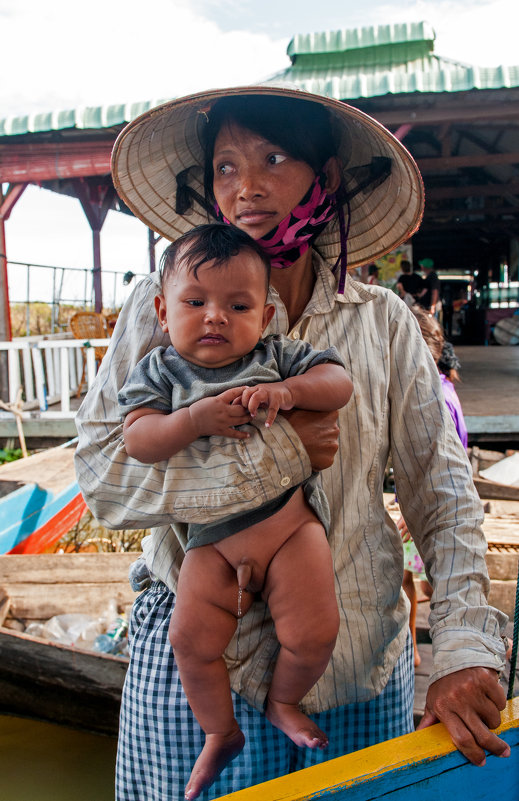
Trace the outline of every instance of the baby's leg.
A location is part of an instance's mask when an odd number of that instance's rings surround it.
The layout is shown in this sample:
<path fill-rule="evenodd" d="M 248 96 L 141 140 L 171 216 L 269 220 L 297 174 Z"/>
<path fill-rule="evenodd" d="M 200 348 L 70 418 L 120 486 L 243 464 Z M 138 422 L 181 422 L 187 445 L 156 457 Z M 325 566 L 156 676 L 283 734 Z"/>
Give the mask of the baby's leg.
<path fill-rule="evenodd" d="M 268 570 L 264 595 L 275 623 L 277 636 L 281 646 L 267 700 L 266 717 L 299 746 L 324 748 L 328 743 L 327 737 L 299 708 L 299 703 L 324 672 L 333 651 L 339 626 L 332 557 L 323 527 L 316 520 L 304 523 L 285 543 L 275 556 Z"/>
<path fill-rule="evenodd" d="M 205 788 L 209 787 L 224 768 L 243 748 L 244 736 L 235 720 L 227 668 L 222 655 L 235 631 L 238 591 L 236 572 L 211 545 L 187 551 L 179 576 L 176 605 L 171 619 L 169 633 L 183 687 L 193 712 L 206 735 L 205 745 L 195 764 L 185 791 L 186 799 L 195 799 Z M 247 593 L 242 600 L 244 613 L 250 606 L 250 597 Z"/>

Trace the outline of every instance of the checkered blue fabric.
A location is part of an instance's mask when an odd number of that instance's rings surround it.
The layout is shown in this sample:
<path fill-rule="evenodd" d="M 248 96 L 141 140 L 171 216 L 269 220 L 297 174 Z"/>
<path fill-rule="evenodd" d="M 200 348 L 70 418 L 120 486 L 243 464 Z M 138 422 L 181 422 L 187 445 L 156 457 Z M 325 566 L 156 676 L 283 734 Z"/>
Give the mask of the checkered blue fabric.
<path fill-rule="evenodd" d="M 183 801 L 185 787 L 193 765 L 204 743 L 204 735 L 193 716 L 183 692 L 168 638 L 169 619 L 174 605 L 174 595 L 159 581 L 138 597 L 133 608 L 130 630 L 130 663 L 122 698 L 116 780 L 116 801 Z M 412 731 L 413 727 L 412 702 L 414 691 L 414 677 L 412 643 L 409 637 L 408 642 L 384 691 L 371 702 L 350 705 L 311 716 L 329 736 L 330 744 L 325 751 L 298 748 L 238 695 L 233 695 L 236 717 L 246 736 L 246 745 L 243 751 L 224 771 L 212 787 L 200 797 L 206 801 L 285 774 Z"/>

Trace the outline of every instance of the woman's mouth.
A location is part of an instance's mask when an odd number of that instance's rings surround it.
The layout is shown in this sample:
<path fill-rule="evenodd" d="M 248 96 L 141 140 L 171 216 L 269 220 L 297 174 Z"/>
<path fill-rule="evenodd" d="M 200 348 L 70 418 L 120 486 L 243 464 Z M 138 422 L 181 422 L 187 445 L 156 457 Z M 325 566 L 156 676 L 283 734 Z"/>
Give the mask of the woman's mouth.
<path fill-rule="evenodd" d="M 277 213 L 271 211 L 252 210 L 245 210 L 236 215 L 237 223 L 241 223 L 247 225 L 256 225 L 266 223 L 264 222 L 274 218 Z"/>

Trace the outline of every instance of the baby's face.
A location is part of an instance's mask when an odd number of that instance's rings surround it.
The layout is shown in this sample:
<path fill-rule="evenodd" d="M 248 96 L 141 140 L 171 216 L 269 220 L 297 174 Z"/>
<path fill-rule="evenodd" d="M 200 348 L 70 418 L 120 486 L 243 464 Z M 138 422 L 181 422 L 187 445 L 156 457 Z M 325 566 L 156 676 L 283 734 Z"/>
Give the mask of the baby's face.
<path fill-rule="evenodd" d="M 181 260 L 174 271 L 167 278 L 163 292 L 155 301 L 158 317 L 163 330 L 169 333 L 172 344 L 181 356 L 192 363 L 205 367 L 221 367 L 232 363 L 253 349 L 262 335 L 274 312 L 274 306 L 265 304 L 265 269 L 259 257 L 251 251 L 244 250 L 219 267 L 213 266 L 213 261 L 199 267 L 196 277 L 184 267 Z"/>

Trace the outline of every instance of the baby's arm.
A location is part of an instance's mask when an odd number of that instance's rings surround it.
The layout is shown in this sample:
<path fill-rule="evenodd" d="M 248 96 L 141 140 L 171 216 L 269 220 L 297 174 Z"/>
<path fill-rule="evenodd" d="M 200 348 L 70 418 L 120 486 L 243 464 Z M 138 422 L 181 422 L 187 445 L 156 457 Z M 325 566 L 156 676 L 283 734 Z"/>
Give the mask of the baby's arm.
<path fill-rule="evenodd" d="M 314 411 L 330 411 L 339 409 L 347 404 L 353 391 L 353 385 L 347 373 L 341 365 L 331 362 L 317 365 L 308 369 L 305 373 L 277 382 L 262 384 L 244 389 L 240 397 L 234 401 L 235 405 L 239 403 L 254 417 L 259 406 L 268 407 L 268 413 L 265 425 L 269 427 L 275 419 L 279 409 L 288 410 L 295 408 Z"/>
<path fill-rule="evenodd" d="M 198 438 L 204 436 L 218 435 L 241 439 L 247 439 L 250 435 L 233 427 L 250 422 L 250 413 L 241 405 L 232 405 L 235 398 L 241 396 L 244 388 L 238 387 L 227 390 L 219 395 L 198 400 L 189 407 L 179 409 L 170 413 L 147 407 L 138 408 L 128 413 L 124 419 L 123 433 L 126 451 L 128 455 L 148 465 L 168 458 L 187 447 Z"/>

